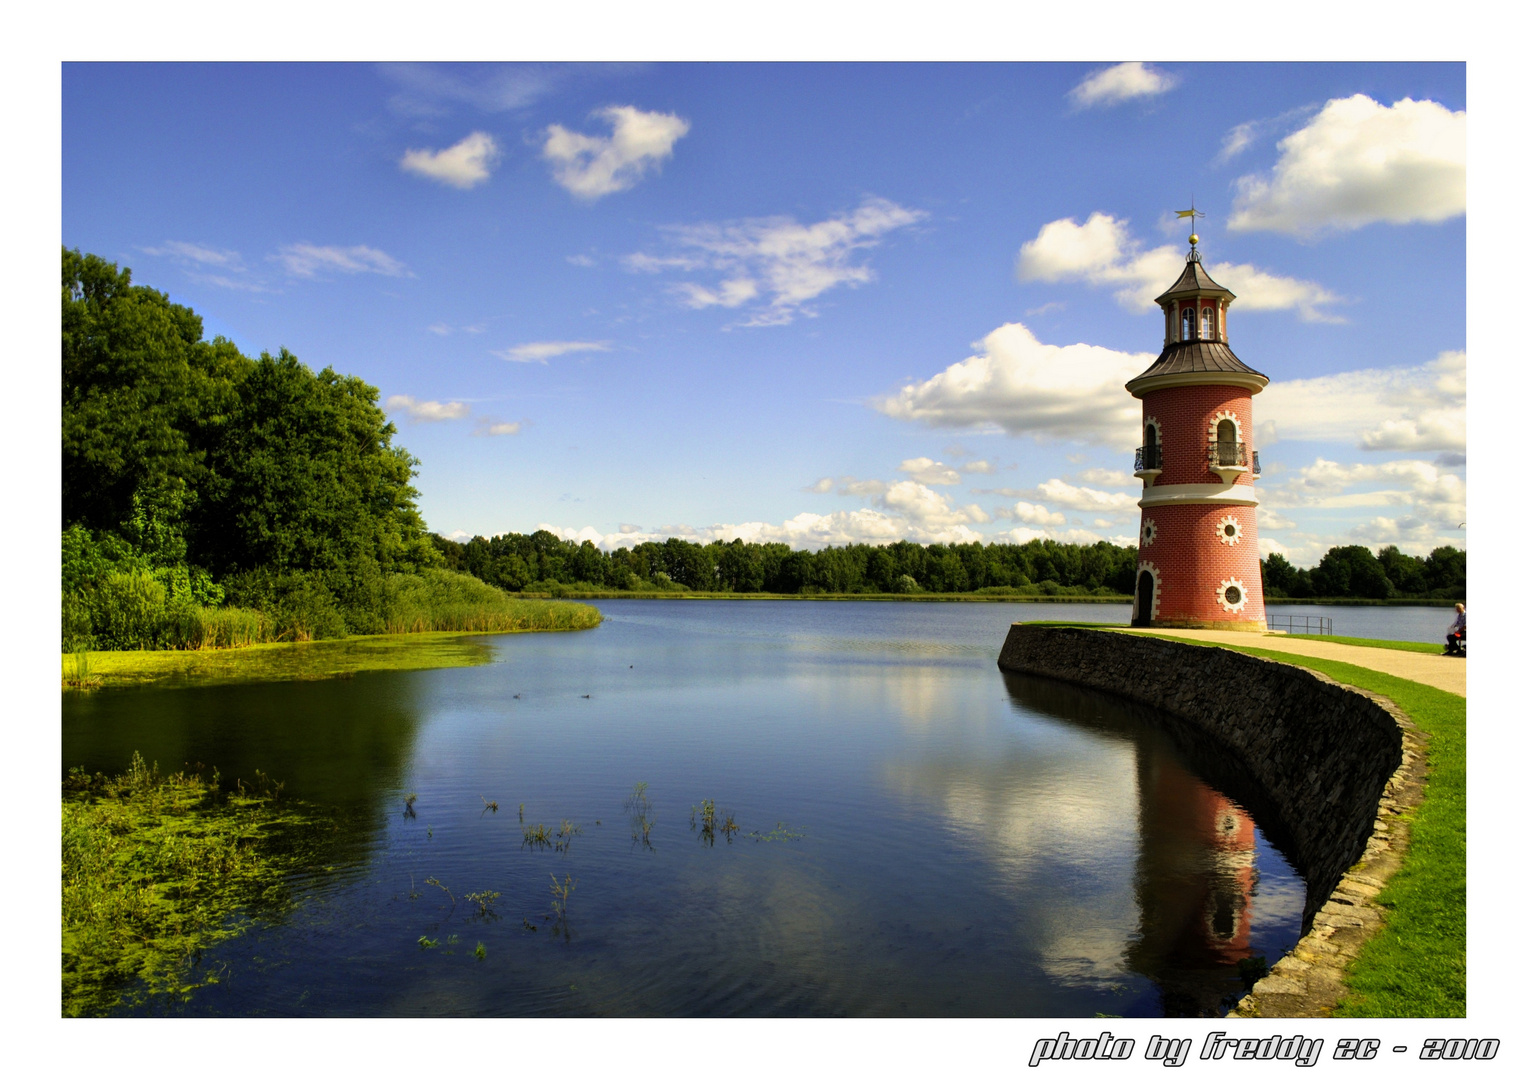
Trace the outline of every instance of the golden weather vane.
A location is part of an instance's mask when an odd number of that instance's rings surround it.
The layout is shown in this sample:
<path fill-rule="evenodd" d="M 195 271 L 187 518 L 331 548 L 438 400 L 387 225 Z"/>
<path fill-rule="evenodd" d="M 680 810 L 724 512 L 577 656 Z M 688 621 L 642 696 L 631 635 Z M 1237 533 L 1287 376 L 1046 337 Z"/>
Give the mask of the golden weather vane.
<path fill-rule="evenodd" d="M 1190 221 L 1191 231 L 1190 240 L 1191 246 L 1196 246 L 1198 239 L 1197 231 L 1194 229 L 1193 222 L 1194 218 L 1204 218 L 1206 215 L 1195 208 L 1193 200 L 1191 198 L 1191 208 L 1187 210 L 1181 210 L 1175 212 L 1178 219 L 1188 218 Z"/>

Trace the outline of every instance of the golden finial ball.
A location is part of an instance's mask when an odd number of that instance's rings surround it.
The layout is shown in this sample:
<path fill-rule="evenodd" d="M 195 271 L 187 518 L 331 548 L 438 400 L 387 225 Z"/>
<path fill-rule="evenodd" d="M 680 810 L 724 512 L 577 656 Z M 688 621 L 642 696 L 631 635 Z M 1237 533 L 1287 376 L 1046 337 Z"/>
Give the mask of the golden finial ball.
<path fill-rule="evenodd" d="M 1195 234 L 1191 234 L 1189 238 L 1191 245 L 1197 245 L 1197 243 L 1199 238 L 1196 232 Z"/>

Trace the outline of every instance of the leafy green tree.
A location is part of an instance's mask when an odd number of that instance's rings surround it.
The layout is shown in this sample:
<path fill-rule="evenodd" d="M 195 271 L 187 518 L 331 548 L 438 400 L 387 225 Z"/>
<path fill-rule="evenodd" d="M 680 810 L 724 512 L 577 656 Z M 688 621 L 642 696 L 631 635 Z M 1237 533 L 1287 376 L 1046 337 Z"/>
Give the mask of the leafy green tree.
<path fill-rule="evenodd" d="M 1424 563 L 1424 574 L 1428 590 L 1438 596 L 1461 599 L 1465 596 L 1466 574 L 1466 554 L 1449 544 L 1435 549 L 1429 554 Z"/>
<path fill-rule="evenodd" d="M 264 353 L 237 386 L 238 398 L 222 437 L 208 457 L 212 473 L 197 511 L 197 554 L 221 574 L 266 567 L 275 571 L 334 571 L 343 574 L 396 571 L 434 564 L 438 558 L 414 503 L 417 493 L 410 483 L 418 461 L 390 442 L 395 430 L 377 404 L 377 390 L 355 377 L 339 375 L 327 368 L 316 375 L 284 348 L 276 357 Z"/>
<path fill-rule="evenodd" d="M 1382 548 L 1378 553 L 1377 558 L 1388 579 L 1402 595 L 1418 596 L 1424 594 L 1428 588 L 1423 560 L 1404 554 L 1394 544 Z"/>
<path fill-rule="evenodd" d="M 64 249 L 62 256 L 62 461 L 63 525 L 80 525 L 95 531 L 137 528 L 161 558 L 172 558 L 184 540 L 185 519 L 207 474 L 207 449 L 219 440 L 236 397 L 234 386 L 249 363 L 225 340 L 203 341 L 201 319 L 187 307 L 170 303 L 165 294 L 131 283 L 131 272 L 95 256 Z"/>
<path fill-rule="evenodd" d="M 1395 595 L 1395 588 L 1385 575 L 1383 567 L 1370 549 L 1362 545 L 1331 547 L 1311 573 L 1312 583 L 1318 596 L 1335 598 L 1352 597 L 1382 599 Z"/>

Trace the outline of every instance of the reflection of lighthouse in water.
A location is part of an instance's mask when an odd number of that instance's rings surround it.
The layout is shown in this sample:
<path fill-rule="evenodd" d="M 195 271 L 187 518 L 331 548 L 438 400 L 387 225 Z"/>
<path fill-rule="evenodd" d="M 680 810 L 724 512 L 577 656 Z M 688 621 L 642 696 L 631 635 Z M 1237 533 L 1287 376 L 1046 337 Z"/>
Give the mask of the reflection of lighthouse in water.
<path fill-rule="evenodd" d="M 1143 746 L 1138 762 L 1141 849 L 1135 889 L 1141 915 L 1139 932 L 1126 957 L 1131 968 L 1154 979 L 1161 989 L 1165 1016 L 1219 1016 L 1242 988 L 1235 963 L 1250 956 L 1252 897 L 1256 881 L 1254 824 L 1249 814 L 1234 802 L 1197 779 L 1169 755 Z"/>

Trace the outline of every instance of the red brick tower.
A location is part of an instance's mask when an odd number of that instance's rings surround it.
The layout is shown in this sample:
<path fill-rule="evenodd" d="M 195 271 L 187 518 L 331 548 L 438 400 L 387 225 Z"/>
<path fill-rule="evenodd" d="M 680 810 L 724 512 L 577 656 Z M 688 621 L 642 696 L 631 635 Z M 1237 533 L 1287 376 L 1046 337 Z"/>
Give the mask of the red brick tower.
<path fill-rule="evenodd" d="M 1235 294 L 1215 283 L 1202 268 L 1195 234 L 1183 273 L 1157 300 L 1167 319 L 1164 349 L 1154 364 L 1125 387 L 1143 402 L 1143 446 L 1137 450 L 1135 473 L 1144 482 L 1133 625 L 1248 630 L 1266 628 L 1257 545 L 1255 478 L 1261 468 L 1253 447 L 1252 397 L 1267 385 L 1269 378 L 1243 364 L 1227 346 L 1226 311 Z"/>

